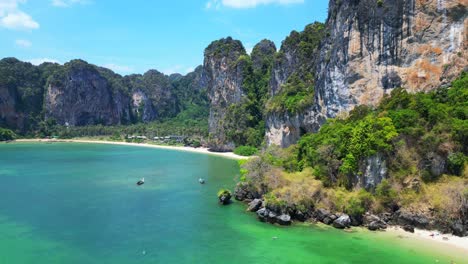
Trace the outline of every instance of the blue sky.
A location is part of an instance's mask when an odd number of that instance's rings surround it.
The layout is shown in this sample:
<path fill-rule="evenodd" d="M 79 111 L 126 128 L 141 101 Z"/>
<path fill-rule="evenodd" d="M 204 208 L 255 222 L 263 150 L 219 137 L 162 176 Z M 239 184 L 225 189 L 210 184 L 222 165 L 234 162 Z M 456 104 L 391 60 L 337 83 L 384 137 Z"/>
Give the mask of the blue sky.
<path fill-rule="evenodd" d="M 325 21 L 327 13 L 328 0 L 176 0 L 162 1 L 134 0 L 130 1 L 108 0 L 0 0 L 0 57 L 14 57 L 37 64 L 43 61 L 55 61 L 61 63 L 77 58 L 83 59 L 91 63 L 108 67 L 121 74 L 142 73 L 149 69 L 155 69 L 167 73 L 179 72 L 185 74 L 203 62 L 203 50 L 214 40 L 228 36 L 241 40 L 248 51 L 264 37 L 273 40 L 279 49 L 282 40 L 293 30 L 302 30 L 304 26 L 314 21 Z"/>

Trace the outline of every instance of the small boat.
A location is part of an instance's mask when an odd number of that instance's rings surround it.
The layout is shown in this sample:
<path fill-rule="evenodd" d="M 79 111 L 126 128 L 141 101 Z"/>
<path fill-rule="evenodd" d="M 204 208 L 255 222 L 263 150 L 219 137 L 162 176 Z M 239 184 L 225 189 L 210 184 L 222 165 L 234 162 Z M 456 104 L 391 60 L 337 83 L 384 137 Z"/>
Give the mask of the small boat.
<path fill-rule="evenodd" d="M 201 178 L 199 178 L 199 182 L 200 184 L 204 184 L 205 182 L 205 180 Z"/>
<path fill-rule="evenodd" d="M 143 177 L 142 179 L 137 182 L 136 184 L 139 186 L 143 185 L 145 182 Z"/>

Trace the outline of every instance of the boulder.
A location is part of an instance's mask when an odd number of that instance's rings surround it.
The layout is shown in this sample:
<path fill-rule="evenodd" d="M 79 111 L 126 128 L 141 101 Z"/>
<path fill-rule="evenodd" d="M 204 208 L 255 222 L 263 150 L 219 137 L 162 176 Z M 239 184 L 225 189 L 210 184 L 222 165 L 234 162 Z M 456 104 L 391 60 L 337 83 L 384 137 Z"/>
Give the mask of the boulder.
<path fill-rule="evenodd" d="M 315 216 L 317 220 L 323 222 L 325 218 L 329 216 L 330 214 L 330 212 L 324 209 L 319 209 L 315 212 Z"/>
<path fill-rule="evenodd" d="M 255 199 L 248 204 L 249 205 L 247 209 L 247 211 L 254 212 L 258 211 L 261 208 L 262 204 L 262 200 L 260 199 Z"/>
<path fill-rule="evenodd" d="M 401 228 L 404 228 L 402 229 L 408 232 L 413 233 L 414 233 L 414 227 L 411 225 L 405 225 Z"/>
<path fill-rule="evenodd" d="M 462 237 L 466 234 L 466 230 L 461 220 L 457 220 L 453 222 L 451 226 L 451 229 L 454 235 Z"/>
<path fill-rule="evenodd" d="M 335 220 L 333 222 L 333 226 L 336 228 L 343 229 L 349 227 L 350 227 L 351 221 L 350 217 L 346 214 L 343 214 Z"/>
<path fill-rule="evenodd" d="M 256 212 L 257 215 L 260 221 L 265 222 L 267 219 L 269 214 L 269 210 L 265 208 L 262 208 L 257 211 Z"/>
<path fill-rule="evenodd" d="M 225 192 L 223 193 L 218 196 L 219 202 L 219 203 L 223 205 L 227 205 L 231 203 L 231 193 L 229 192 Z"/>
<path fill-rule="evenodd" d="M 334 221 L 334 220 L 338 219 L 336 218 L 338 217 L 332 214 L 329 215 L 323 219 L 323 223 L 327 224 L 328 225 L 332 224 Z"/>
<path fill-rule="evenodd" d="M 409 225 L 423 229 L 427 229 L 431 227 L 431 223 L 429 219 L 426 216 L 405 211 L 400 210 L 396 212 L 396 219 L 398 224 L 402 226 L 407 225 Z"/>
<path fill-rule="evenodd" d="M 376 221 L 380 221 L 381 220 L 378 216 L 368 213 L 366 213 L 363 218 L 363 224 L 365 225 L 369 225 L 371 223 Z"/>
<path fill-rule="evenodd" d="M 283 225 L 291 225 L 291 219 L 290 215 L 286 214 L 282 214 L 282 215 L 276 217 L 276 220 L 278 224 Z"/>
<path fill-rule="evenodd" d="M 293 217 L 295 219 L 299 221 L 304 222 L 309 218 L 309 215 L 306 213 L 302 213 L 304 212 L 298 210 L 294 212 Z"/>
<path fill-rule="evenodd" d="M 236 200 L 241 201 L 249 200 L 253 200 L 260 197 L 259 193 L 257 191 L 254 186 L 253 187 L 250 183 L 244 182 L 239 182 L 236 186 L 234 192 L 234 196 Z"/>
<path fill-rule="evenodd" d="M 387 228 L 387 224 L 381 220 L 377 220 L 379 221 L 373 221 L 367 225 L 368 229 L 372 231 L 381 230 L 386 229 Z"/>
<path fill-rule="evenodd" d="M 269 210 L 269 215 L 268 213 L 267 221 L 271 223 L 275 223 L 277 218 L 278 214 L 273 211 Z"/>

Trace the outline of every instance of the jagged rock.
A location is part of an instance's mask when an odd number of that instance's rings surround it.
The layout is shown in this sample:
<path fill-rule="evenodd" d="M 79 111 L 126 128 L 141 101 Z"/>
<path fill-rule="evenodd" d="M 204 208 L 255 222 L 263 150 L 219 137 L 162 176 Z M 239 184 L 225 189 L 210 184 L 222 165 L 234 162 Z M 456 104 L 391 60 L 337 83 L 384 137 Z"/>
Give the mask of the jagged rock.
<path fill-rule="evenodd" d="M 260 199 L 255 199 L 249 203 L 249 207 L 248 207 L 247 211 L 254 212 L 258 211 L 262 205 L 263 201 Z"/>
<path fill-rule="evenodd" d="M 378 216 L 368 213 L 366 213 L 363 218 L 363 223 L 364 225 L 368 225 L 372 222 L 378 221 L 382 221 L 381 220 Z"/>
<path fill-rule="evenodd" d="M 219 203 L 223 205 L 227 205 L 231 203 L 231 193 L 229 191 L 226 191 L 222 192 L 222 193 L 218 195 Z"/>
<path fill-rule="evenodd" d="M 243 201 L 248 200 L 246 199 L 253 200 L 261 197 L 260 196 L 260 195 L 254 186 L 247 182 L 238 182 L 236 186 L 234 191 L 234 195 L 235 199 L 239 201 Z"/>
<path fill-rule="evenodd" d="M 266 208 L 263 208 L 259 209 L 256 213 L 260 221 L 265 222 L 268 216 L 269 212 Z"/>
<path fill-rule="evenodd" d="M 387 228 L 387 224 L 381 220 L 377 220 L 379 221 L 373 221 L 367 225 L 368 229 L 373 231 L 386 229 Z"/>
<path fill-rule="evenodd" d="M 209 132 L 213 139 L 210 143 L 210 148 L 214 151 L 232 151 L 235 146 L 233 142 L 227 138 L 227 134 L 226 127 L 232 124 L 227 124 L 225 119 L 228 106 L 239 103 L 245 95 L 242 86 L 244 77 L 243 70 L 246 66 L 242 62 L 237 60 L 242 56 L 246 56 L 247 54 L 241 42 L 228 37 L 228 38 L 218 40 L 213 42 L 205 49 L 204 64 L 203 68 L 207 86 L 208 97 L 210 103 Z"/>
<path fill-rule="evenodd" d="M 329 215 L 323 219 L 323 223 L 327 224 L 328 225 L 332 224 L 337 218 L 337 216 L 333 214 L 331 214 Z"/>
<path fill-rule="evenodd" d="M 361 226 L 363 223 L 363 217 L 361 216 L 350 216 L 351 220 L 351 224 L 349 225 L 354 226 Z"/>
<path fill-rule="evenodd" d="M 354 178 L 354 185 L 358 188 L 362 187 L 369 191 L 375 190 L 376 186 L 382 182 L 382 180 L 386 178 L 388 169 L 387 168 L 385 157 L 380 153 L 372 156 L 365 159 L 361 166 L 361 170 L 359 171 L 365 172 L 361 175 L 356 175 Z"/>
<path fill-rule="evenodd" d="M 317 210 L 316 210 L 315 214 L 315 218 L 319 221 L 323 222 L 325 218 L 329 216 L 330 214 L 330 212 L 324 209 L 319 209 Z"/>
<path fill-rule="evenodd" d="M 301 62 L 301 55 L 293 52 L 294 42 L 289 40 L 281 49 L 284 58 L 275 63 L 272 73 L 270 93 L 277 94 L 285 80 L 300 68 L 311 68 L 315 76 L 314 105 L 297 113 L 273 114 L 267 116 L 267 143 L 287 147 L 297 141 L 303 132 L 315 132 L 326 118 L 334 117 L 361 104 L 376 105 L 384 95 L 390 93 L 392 89 L 402 86 L 411 91 L 427 91 L 448 84 L 462 72 L 468 63 L 467 50 L 464 40 L 467 17 L 463 11 L 451 12 L 459 1 L 451 3 L 437 4 L 442 1 L 425 2 L 410 0 L 385 0 L 382 8 L 376 0 L 345 1 L 331 0 L 329 6 L 329 13 L 325 28 L 326 34 L 317 50 L 310 55 L 306 62 Z M 445 167 L 435 161 L 429 167 L 434 175 L 438 175 Z M 293 32 L 290 37 L 297 36 L 301 33 Z"/>
<path fill-rule="evenodd" d="M 277 223 L 281 225 L 290 225 L 291 223 L 291 219 L 290 215 L 286 214 L 282 214 L 282 215 L 276 217 Z"/>
<path fill-rule="evenodd" d="M 277 219 L 278 215 L 277 213 L 271 210 L 269 210 L 267 221 L 271 223 L 275 223 Z"/>
<path fill-rule="evenodd" d="M 401 228 L 404 228 L 402 229 L 408 232 L 413 233 L 414 233 L 415 229 L 414 231 L 414 226 L 410 225 L 405 225 Z"/>
<path fill-rule="evenodd" d="M 308 214 L 301 211 L 296 210 L 292 216 L 295 219 L 299 221 L 304 222 L 309 218 L 309 215 Z"/>
<path fill-rule="evenodd" d="M 343 214 L 335 220 L 333 222 L 333 226 L 336 228 L 343 229 L 349 227 L 350 227 L 351 221 L 350 217 L 346 214 Z"/>
<path fill-rule="evenodd" d="M 466 235 L 466 228 L 463 224 L 461 220 L 457 220 L 452 223 L 451 229 L 454 235 L 459 236 L 461 237 Z"/>
<path fill-rule="evenodd" d="M 396 212 L 396 222 L 400 225 L 405 226 L 403 225 L 408 225 L 416 227 L 423 229 L 427 229 L 431 227 L 431 223 L 429 219 L 426 216 L 412 213 L 410 212 L 403 211 L 399 210 L 401 211 Z"/>

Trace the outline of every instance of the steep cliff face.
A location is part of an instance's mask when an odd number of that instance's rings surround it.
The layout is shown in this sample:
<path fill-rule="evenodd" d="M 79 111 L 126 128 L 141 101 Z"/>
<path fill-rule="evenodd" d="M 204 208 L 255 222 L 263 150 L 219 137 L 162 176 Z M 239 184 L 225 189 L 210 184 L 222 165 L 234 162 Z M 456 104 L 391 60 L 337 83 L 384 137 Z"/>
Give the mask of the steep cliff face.
<path fill-rule="evenodd" d="M 40 118 L 42 108 L 44 88 L 45 81 L 47 76 L 43 73 L 57 67 L 57 65 L 51 64 L 44 64 L 37 68 L 29 63 L 22 62 L 13 58 L 0 59 L 0 126 L 13 128 L 18 131 L 24 131 L 34 126 Z"/>
<path fill-rule="evenodd" d="M 283 42 L 280 51 L 276 54 L 270 80 L 270 95 L 273 100 L 281 95 L 290 97 L 295 96 L 301 93 L 307 93 L 307 97 L 311 97 L 301 108 L 294 111 L 285 108 L 279 109 L 267 109 L 266 120 L 266 140 L 269 145 L 273 144 L 285 147 L 295 143 L 304 133 L 316 131 L 324 120 L 319 105 L 314 104 L 314 70 L 317 63 L 317 55 L 320 42 L 325 34 L 324 25 L 320 23 L 316 22 L 305 27 L 303 32 L 293 31 Z M 284 90 L 285 84 L 293 77 L 297 79 L 307 88 L 302 90 Z M 283 100 L 278 103 L 285 106 L 286 102 Z"/>
<path fill-rule="evenodd" d="M 45 100 L 45 119 L 54 118 L 58 124 L 64 125 L 77 126 L 100 124 L 106 125 L 119 124 L 124 117 L 124 113 L 118 111 L 117 104 L 129 106 L 128 102 L 114 101 L 114 97 L 112 89 L 107 79 L 102 76 L 95 67 L 83 61 L 75 60 L 64 65 L 64 69 L 59 73 L 54 74 L 47 84 Z M 122 109 L 128 114 L 128 108 Z"/>
<path fill-rule="evenodd" d="M 219 151 L 227 151 L 233 149 L 234 143 L 228 139 L 227 132 L 225 128 L 228 124 L 225 123 L 225 118 L 227 107 L 233 104 L 240 103 L 244 95 L 242 87 L 243 81 L 244 60 L 240 60 L 241 56 L 246 56 L 246 52 L 240 41 L 234 40 L 228 36 L 228 38 L 219 40 L 212 43 L 206 48 L 204 62 L 204 75 L 206 80 L 208 97 L 210 102 L 209 131 L 212 138 L 210 147 L 214 150 Z"/>
<path fill-rule="evenodd" d="M 142 75 L 136 74 L 123 77 L 108 69 L 89 64 L 81 60 L 74 60 L 63 65 L 47 63 L 37 66 L 11 58 L 0 59 L 0 126 L 12 129 L 19 133 L 32 133 L 38 130 L 41 121 L 53 119 L 58 125 L 80 126 L 101 124 L 105 125 L 128 124 L 172 118 L 182 111 L 191 107 L 198 117 L 207 115 L 206 83 L 202 77 L 202 66 L 198 67 L 195 71 L 184 76 L 180 75 L 167 76 L 155 70 L 151 70 Z"/>
<path fill-rule="evenodd" d="M 342 112 L 347 112 L 359 104 L 376 105 L 382 97 L 396 87 L 403 87 L 412 92 L 427 91 L 449 83 L 467 66 L 467 2 L 463 0 L 361 0 L 345 1 L 331 0 L 329 8 L 329 15 L 326 25 L 326 36 L 322 41 L 320 48 L 311 61 L 315 72 L 315 102 L 313 106 L 299 113 L 272 114 L 267 118 L 267 142 L 285 147 L 298 140 L 301 130 L 312 132 L 319 127 L 325 118 L 335 117 Z M 271 83 L 272 95 L 277 92 L 290 74 L 297 56 L 290 52 L 284 52 L 286 60 L 274 70 Z"/>

